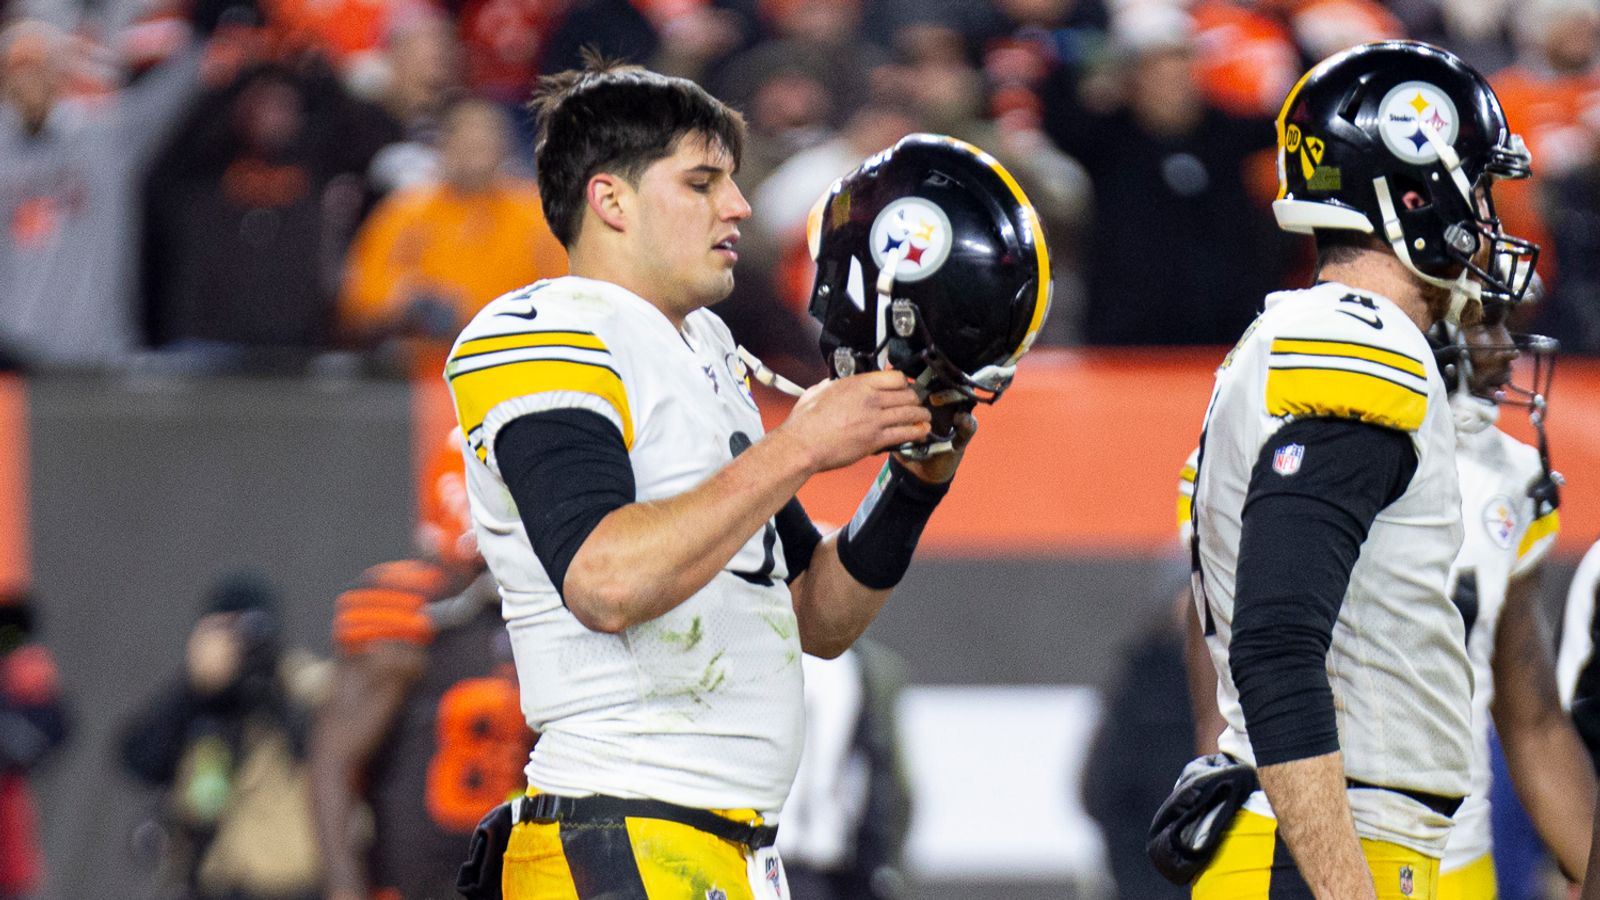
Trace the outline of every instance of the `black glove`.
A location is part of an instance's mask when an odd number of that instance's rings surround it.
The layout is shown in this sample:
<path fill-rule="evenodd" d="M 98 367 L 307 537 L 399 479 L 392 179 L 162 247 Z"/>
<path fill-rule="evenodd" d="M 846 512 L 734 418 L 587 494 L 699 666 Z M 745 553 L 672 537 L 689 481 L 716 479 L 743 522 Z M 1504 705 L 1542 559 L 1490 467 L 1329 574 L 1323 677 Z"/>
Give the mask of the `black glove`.
<path fill-rule="evenodd" d="M 1147 854 L 1160 874 L 1175 885 L 1190 884 L 1206 866 L 1220 845 L 1236 813 L 1258 786 L 1255 769 L 1220 753 L 1192 760 L 1184 769 L 1167 800 L 1161 805 L 1151 824 L 1146 847 Z"/>

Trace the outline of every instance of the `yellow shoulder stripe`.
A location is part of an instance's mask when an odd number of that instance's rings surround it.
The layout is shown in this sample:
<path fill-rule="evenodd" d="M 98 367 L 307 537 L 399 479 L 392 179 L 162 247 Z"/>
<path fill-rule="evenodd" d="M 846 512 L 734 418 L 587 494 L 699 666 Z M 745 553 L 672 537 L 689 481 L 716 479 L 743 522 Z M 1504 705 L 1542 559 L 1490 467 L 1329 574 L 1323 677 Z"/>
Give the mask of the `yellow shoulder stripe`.
<path fill-rule="evenodd" d="M 1517 555 L 1519 560 L 1525 556 L 1541 541 L 1558 533 L 1560 527 L 1558 510 L 1553 510 L 1531 523 L 1519 546 Z"/>
<path fill-rule="evenodd" d="M 1369 345 L 1352 342 L 1310 339 L 1280 338 L 1273 341 L 1271 349 L 1272 354 L 1296 354 L 1360 359 L 1380 364 L 1420 378 L 1426 378 L 1424 365 L 1419 360 L 1398 352 Z"/>
<path fill-rule="evenodd" d="M 605 351 L 607 347 L 599 338 L 590 332 L 553 330 L 547 331 L 524 332 L 483 337 L 462 342 L 452 355 L 452 361 L 483 354 L 507 350 L 537 347 L 567 347 Z"/>
<path fill-rule="evenodd" d="M 1270 368 L 1268 374 L 1265 399 L 1268 413 L 1274 416 L 1325 417 L 1348 418 L 1411 432 L 1420 428 L 1427 410 L 1427 396 L 1421 392 L 1375 375 L 1339 369 L 1311 368 Z"/>
<path fill-rule="evenodd" d="M 618 373 L 604 365 L 566 360 L 523 360 L 483 368 L 456 375 L 449 381 L 463 434 L 470 434 L 482 425 L 487 414 L 500 404 L 521 396 L 557 391 L 570 391 L 593 395 L 609 403 L 619 417 L 625 446 L 631 451 L 634 438 L 633 423 L 625 387 Z M 480 450 L 480 459 L 486 457 L 488 451 Z"/>
<path fill-rule="evenodd" d="M 1197 474 L 1195 466 L 1191 465 L 1185 465 L 1180 472 L 1180 481 L 1188 483 L 1192 485 L 1196 478 Z"/>
<path fill-rule="evenodd" d="M 1176 514 L 1176 525 L 1180 530 L 1191 522 L 1192 518 L 1192 506 L 1193 502 L 1192 497 L 1180 494 L 1177 499 Z"/>

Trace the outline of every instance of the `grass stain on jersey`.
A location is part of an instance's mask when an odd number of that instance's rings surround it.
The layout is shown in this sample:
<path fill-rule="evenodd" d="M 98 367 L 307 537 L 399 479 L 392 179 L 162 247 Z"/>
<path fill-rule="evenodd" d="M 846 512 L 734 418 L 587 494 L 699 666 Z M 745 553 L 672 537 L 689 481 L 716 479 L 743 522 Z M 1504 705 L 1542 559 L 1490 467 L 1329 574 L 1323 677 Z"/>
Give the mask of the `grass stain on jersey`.
<path fill-rule="evenodd" d="M 667 643 L 678 645 L 683 652 L 691 651 L 700 643 L 704 636 L 704 632 L 702 618 L 698 615 L 693 618 L 687 631 L 680 632 L 663 630 L 660 635 L 661 639 Z"/>
<path fill-rule="evenodd" d="M 763 612 L 761 616 L 763 620 L 778 637 L 786 641 L 793 639 L 797 633 L 797 623 L 793 616 L 778 616 Z"/>
<path fill-rule="evenodd" d="M 698 686 L 700 691 L 707 693 L 714 693 L 722 687 L 726 680 L 726 670 L 717 665 L 726 651 L 719 651 L 708 662 L 704 670 Z M 695 700 L 702 702 L 697 694 Z"/>

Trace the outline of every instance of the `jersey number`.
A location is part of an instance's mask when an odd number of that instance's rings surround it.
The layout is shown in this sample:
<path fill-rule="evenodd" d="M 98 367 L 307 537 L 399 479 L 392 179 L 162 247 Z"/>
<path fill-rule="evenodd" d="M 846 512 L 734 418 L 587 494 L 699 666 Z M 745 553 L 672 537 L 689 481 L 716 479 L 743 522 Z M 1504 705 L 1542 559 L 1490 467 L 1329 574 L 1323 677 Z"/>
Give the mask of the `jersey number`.
<path fill-rule="evenodd" d="M 529 740 L 520 710 L 517 685 L 504 678 L 467 679 L 450 688 L 441 698 L 436 715 L 437 750 L 428 767 L 425 805 L 433 821 L 446 831 L 471 832 L 485 813 L 519 789 Z"/>
<path fill-rule="evenodd" d="M 1479 592 L 1474 569 L 1465 569 L 1460 572 L 1452 599 L 1463 619 L 1466 635 L 1466 641 L 1470 642 L 1473 629 L 1480 610 Z"/>
<path fill-rule="evenodd" d="M 762 565 L 753 572 L 730 571 L 738 577 L 750 583 L 769 586 L 773 583 L 771 577 L 775 567 L 775 548 L 778 536 L 773 520 L 769 520 L 764 527 L 763 536 L 764 559 Z M 729 442 L 730 456 L 737 457 L 752 445 L 751 439 L 743 432 L 736 431 L 730 437 Z"/>

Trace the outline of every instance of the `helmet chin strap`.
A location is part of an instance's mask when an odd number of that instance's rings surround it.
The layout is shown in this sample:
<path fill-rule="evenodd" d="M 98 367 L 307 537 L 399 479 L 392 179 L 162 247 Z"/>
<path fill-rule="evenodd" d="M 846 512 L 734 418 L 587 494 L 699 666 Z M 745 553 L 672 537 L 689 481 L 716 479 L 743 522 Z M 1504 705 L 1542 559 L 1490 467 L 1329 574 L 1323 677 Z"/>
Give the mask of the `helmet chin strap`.
<path fill-rule="evenodd" d="M 1458 434 L 1476 434 L 1484 431 L 1497 423 L 1500 416 L 1500 407 L 1496 402 L 1474 395 L 1462 387 L 1450 392 L 1449 398 L 1455 429 Z"/>
<path fill-rule="evenodd" d="M 1373 181 L 1376 196 L 1383 219 L 1384 232 L 1394 254 L 1411 273 L 1424 282 L 1450 291 L 1450 304 L 1444 319 L 1452 325 L 1459 325 L 1462 313 L 1470 302 L 1481 302 L 1482 286 L 1470 277 L 1469 271 L 1465 269 L 1454 279 L 1439 278 L 1420 271 L 1412 261 L 1386 177 L 1380 176 Z"/>

